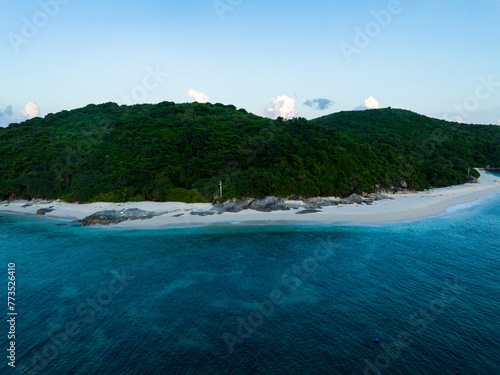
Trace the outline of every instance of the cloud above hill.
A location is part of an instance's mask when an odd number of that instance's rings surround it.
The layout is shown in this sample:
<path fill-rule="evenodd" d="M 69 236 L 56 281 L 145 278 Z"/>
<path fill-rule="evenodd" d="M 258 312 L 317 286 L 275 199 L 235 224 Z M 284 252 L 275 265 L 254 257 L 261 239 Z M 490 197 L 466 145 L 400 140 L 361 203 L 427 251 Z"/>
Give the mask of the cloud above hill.
<path fill-rule="evenodd" d="M 328 99 L 322 98 L 316 98 L 318 99 L 308 100 L 303 104 L 305 105 L 312 108 L 322 111 L 327 109 L 331 107 L 334 103 L 334 101 Z"/>
<path fill-rule="evenodd" d="M 272 107 L 268 108 L 264 110 L 265 116 L 274 119 L 281 117 L 285 119 L 292 119 L 295 115 L 295 100 L 285 95 L 276 97 L 272 101 Z"/>
<path fill-rule="evenodd" d="M 209 101 L 209 97 L 203 93 L 197 91 L 193 89 L 190 89 L 187 94 L 197 102 L 200 103 L 208 103 Z"/>
<path fill-rule="evenodd" d="M 376 109 L 380 109 L 380 106 L 378 101 L 372 96 L 370 96 L 370 97 L 364 100 L 362 105 L 355 108 L 355 110 L 361 110 Z"/>
<path fill-rule="evenodd" d="M 24 109 L 20 111 L 21 115 L 30 119 L 34 118 L 39 116 L 39 108 L 37 104 L 33 102 L 30 102 L 26 103 L 25 109 Z"/>
<path fill-rule="evenodd" d="M 33 102 L 28 102 L 23 110 L 18 111 L 14 109 L 12 105 L 7 105 L 2 111 L 0 108 L 0 127 L 5 127 L 12 123 L 17 123 L 22 122 L 28 119 L 39 117 L 40 113 L 39 108 L 37 104 Z"/>

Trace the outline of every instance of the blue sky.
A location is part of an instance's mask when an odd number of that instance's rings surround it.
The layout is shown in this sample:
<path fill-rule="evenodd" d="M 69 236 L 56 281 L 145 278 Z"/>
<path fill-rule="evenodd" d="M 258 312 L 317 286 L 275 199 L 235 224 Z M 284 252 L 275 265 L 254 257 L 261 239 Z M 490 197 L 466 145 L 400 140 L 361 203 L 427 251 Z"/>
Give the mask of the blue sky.
<path fill-rule="evenodd" d="M 332 1 L 328 0 L 293 1 L 233 0 L 138 1 L 50 0 L 13 2 L 3 0 L 0 21 L 0 125 L 34 116 L 82 107 L 90 103 L 116 101 L 121 104 L 154 103 L 164 101 L 185 102 L 197 100 L 231 104 L 259 115 L 317 117 L 334 112 L 364 107 L 390 107 L 407 109 L 430 116 L 471 123 L 500 124 L 500 51 L 498 47 L 500 3 L 496 0 L 463 1 L 391 0 Z"/>

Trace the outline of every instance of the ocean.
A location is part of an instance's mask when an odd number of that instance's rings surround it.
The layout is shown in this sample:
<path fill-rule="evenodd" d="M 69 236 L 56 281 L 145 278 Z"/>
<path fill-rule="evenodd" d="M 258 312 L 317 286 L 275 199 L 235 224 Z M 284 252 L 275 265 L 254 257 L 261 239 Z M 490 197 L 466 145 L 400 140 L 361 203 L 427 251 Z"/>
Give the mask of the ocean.
<path fill-rule="evenodd" d="M 0 214 L 0 265 L 4 270 L 4 314 L 13 312 L 18 315 L 5 315 L 0 342 L 8 357 L 12 340 L 15 348 L 15 359 L 3 357 L 0 374 L 384 374 L 500 374 L 500 195 L 493 195 L 469 204 L 453 208 L 443 215 L 414 222 L 377 225 L 299 225 L 255 226 L 232 224 L 180 229 L 146 230 L 80 227 L 68 222 L 30 216 Z M 9 263 L 15 277 L 14 310 L 6 310 Z M 7 338 L 14 331 L 15 339 Z"/>

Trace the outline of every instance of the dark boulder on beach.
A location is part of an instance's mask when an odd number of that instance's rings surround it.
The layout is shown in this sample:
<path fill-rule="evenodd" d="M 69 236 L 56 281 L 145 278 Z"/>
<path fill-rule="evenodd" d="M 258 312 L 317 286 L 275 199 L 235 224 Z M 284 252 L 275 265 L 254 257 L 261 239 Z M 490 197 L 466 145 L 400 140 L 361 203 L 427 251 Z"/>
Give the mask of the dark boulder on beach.
<path fill-rule="evenodd" d="M 123 215 L 121 215 L 119 211 L 114 211 L 111 210 L 107 211 L 103 211 L 97 212 L 78 221 L 82 226 L 99 225 L 106 225 L 117 224 L 129 220 L 128 218 Z"/>
<path fill-rule="evenodd" d="M 310 214 L 322 212 L 320 210 L 308 209 L 309 210 L 305 210 L 296 212 L 296 214 Z"/>
<path fill-rule="evenodd" d="M 49 213 L 55 210 L 54 208 L 42 208 L 44 209 L 40 209 L 36 211 L 36 214 L 39 215 L 46 215 L 44 214 Z"/>
<path fill-rule="evenodd" d="M 290 210 L 290 208 L 285 202 L 285 198 L 271 197 L 267 197 L 263 199 L 244 198 L 240 200 L 234 198 L 225 202 L 222 204 L 218 204 L 213 206 L 212 210 L 220 213 L 229 212 L 236 213 L 246 209 L 252 209 L 261 212 L 268 212 L 284 210 Z"/>
<path fill-rule="evenodd" d="M 149 219 L 155 216 L 165 214 L 165 212 L 150 212 L 134 208 L 121 211 L 108 210 L 102 211 L 97 212 L 78 221 L 82 226 L 99 225 L 107 225 L 118 224 L 125 221 L 132 220 L 140 220 Z"/>
<path fill-rule="evenodd" d="M 303 207 L 310 210 L 320 209 L 323 207 L 317 202 L 309 202 Z"/>
<path fill-rule="evenodd" d="M 219 213 L 228 212 L 236 213 L 249 208 L 250 204 L 255 200 L 252 198 L 244 198 L 240 200 L 239 200 L 235 198 L 232 199 L 227 201 L 221 204 L 216 204 L 211 210 L 215 211 Z"/>
<path fill-rule="evenodd" d="M 199 216 L 203 217 L 213 215 L 217 213 L 213 211 L 204 211 L 196 212 L 194 211 L 190 213 L 190 215 Z"/>
<path fill-rule="evenodd" d="M 333 200 L 325 198 L 319 198 L 321 199 L 317 199 L 314 203 L 320 207 L 326 207 L 331 206 L 338 205 L 340 202 L 336 200 Z"/>
<path fill-rule="evenodd" d="M 285 199 L 271 196 L 260 200 L 254 200 L 249 206 L 249 208 L 261 212 L 283 211 L 290 210 L 290 207 L 285 203 Z"/>
<path fill-rule="evenodd" d="M 353 194 L 348 197 L 341 200 L 340 203 L 343 204 L 360 204 L 364 203 L 364 199 L 360 196 L 356 194 Z"/>
<path fill-rule="evenodd" d="M 394 198 L 392 198 L 382 194 L 374 194 L 373 196 L 373 200 L 376 201 L 392 199 Z"/>

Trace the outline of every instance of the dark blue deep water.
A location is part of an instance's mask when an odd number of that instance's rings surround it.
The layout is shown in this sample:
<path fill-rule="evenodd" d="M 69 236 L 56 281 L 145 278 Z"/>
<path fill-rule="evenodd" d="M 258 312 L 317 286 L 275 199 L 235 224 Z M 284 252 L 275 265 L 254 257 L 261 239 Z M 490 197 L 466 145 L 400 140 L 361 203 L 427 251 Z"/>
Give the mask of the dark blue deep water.
<path fill-rule="evenodd" d="M 0 214 L 0 266 L 3 270 L 4 320 L 0 335 L 1 349 L 7 353 L 7 264 L 16 263 L 16 369 L 9 368 L 5 356 L 0 365 L 0 374 L 390 374 L 500 374 L 500 198 L 497 194 L 439 216 L 411 223 L 371 226 L 254 226 L 228 225 L 197 228 L 141 231 L 106 228 L 81 228 L 68 223 L 43 218 Z"/>

